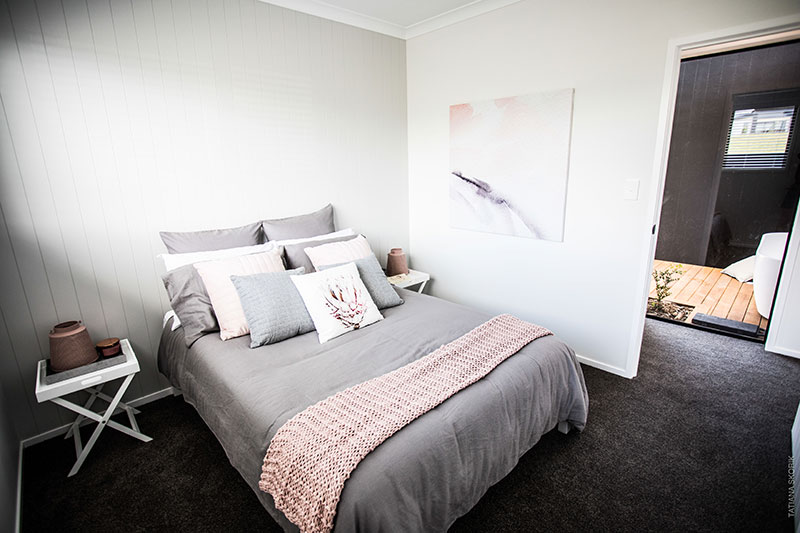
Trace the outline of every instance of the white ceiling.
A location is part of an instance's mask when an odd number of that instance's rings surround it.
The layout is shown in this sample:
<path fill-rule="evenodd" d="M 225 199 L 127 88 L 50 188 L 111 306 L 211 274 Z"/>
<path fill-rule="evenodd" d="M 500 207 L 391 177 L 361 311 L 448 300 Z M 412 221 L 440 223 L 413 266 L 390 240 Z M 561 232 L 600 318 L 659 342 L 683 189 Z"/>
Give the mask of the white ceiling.
<path fill-rule="evenodd" d="M 408 39 L 514 3 L 520 0 L 324 0 L 261 0 L 266 2 L 302 12 L 404 39 Z"/>

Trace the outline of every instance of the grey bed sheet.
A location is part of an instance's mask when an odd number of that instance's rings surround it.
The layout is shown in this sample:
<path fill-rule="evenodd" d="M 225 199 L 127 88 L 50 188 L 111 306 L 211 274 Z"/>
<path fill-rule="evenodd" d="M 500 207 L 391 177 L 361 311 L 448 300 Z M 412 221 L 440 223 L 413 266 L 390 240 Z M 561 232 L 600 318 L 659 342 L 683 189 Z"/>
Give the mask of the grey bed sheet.
<path fill-rule="evenodd" d="M 444 531 L 478 502 L 488 488 L 508 474 L 527 450 L 562 421 L 581 431 L 587 419 L 588 399 L 582 372 L 573 351 L 555 336 L 535 340 L 490 373 L 396 433 L 363 460 L 346 483 L 337 509 L 334 531 Z M 281 426 L 301 410 L 341 390 L 397 368 L 423 356 L 492 318 L 487 314 L 437 298 L 400 289 L 406 304 L 383 310 L 384 320 L 320 345 L 314 332 L 251 350 L 248 336 L 222 342 L 216 334 L 205 335 L 188 350 L 183 341 L 182 327 L 171 333 L 169 322 L 163 331 L 158 356 L 159 369 L 195 408 L 219 440 L 230 461 L 256 493 L 266 509 L 286 531 L 298 531 L 274 506 L 271 496 L 257 488 L 267 444 Z"/>

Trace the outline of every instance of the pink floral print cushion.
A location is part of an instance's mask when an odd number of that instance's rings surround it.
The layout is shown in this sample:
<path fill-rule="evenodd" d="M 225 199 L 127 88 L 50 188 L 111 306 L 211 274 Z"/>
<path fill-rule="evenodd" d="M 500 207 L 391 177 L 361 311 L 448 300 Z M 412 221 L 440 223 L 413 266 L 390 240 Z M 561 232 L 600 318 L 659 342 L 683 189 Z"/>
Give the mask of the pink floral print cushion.
<path fill-rule="evenodd" d="M 319 272 L 300 276 L 290 276 L 301 296 L 317 331 L 320 344 L 350 331 L 361 328 L 383 319 L 382 316 L 361 279 L 354 263 L 347 264 Z"/>

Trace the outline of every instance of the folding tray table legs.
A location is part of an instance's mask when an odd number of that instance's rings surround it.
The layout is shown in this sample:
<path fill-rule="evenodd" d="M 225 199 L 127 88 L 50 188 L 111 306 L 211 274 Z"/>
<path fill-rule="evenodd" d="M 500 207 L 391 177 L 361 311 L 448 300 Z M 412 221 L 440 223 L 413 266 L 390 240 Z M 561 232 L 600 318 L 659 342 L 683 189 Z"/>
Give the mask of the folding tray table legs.
<path fill-rule="evenodd" d="M 141 433 L 134 415 L 139 411 L 120 401 L 122 397 L 133 379 L 134 374 L 130 374 L 125 379 L 113 398 L 102 392 L 102 387 L 85 389 L 91 394 L 84 407 L 61 398 L 53 398 L 51 401 L 74 412 L 79 415 L 68 431 L 66 437 L 73 436 L 75 444 L 77 459 L 68 476 L 72 476 L 77 473 L 94 445 L 103 429 L 107 426 L 147 443 L 153 439 Z M 98 424 L 85 446 L 82 445 L 79 428 L 81 422 L 87 418 L 93 420 Z M 126 411 L 130 424 L 130 428 L 110 419 L 113 414 L 118 408 Z M 89 409 L 98 397 L 110 403 L 104 413 L 97 413 Z"/>

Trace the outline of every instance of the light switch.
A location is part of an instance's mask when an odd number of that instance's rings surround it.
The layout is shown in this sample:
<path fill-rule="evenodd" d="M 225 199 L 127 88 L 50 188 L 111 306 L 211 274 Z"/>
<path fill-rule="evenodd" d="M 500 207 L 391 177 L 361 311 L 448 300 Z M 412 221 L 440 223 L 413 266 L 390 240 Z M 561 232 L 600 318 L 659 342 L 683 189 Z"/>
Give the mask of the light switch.
<path fill-rule="evenodd" d="M 639 188 L 640 180 L 636 179 L 626 179 L 625 182 L 623 192 L 623 200 L 638 200 L 639 194 Z"/>

